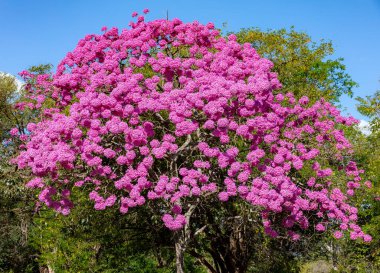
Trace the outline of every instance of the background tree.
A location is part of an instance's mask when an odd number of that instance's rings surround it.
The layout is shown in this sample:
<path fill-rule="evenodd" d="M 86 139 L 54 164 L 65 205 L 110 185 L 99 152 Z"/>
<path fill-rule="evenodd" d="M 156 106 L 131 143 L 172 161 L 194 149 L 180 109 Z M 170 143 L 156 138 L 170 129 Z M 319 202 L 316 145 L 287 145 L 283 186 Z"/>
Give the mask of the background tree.
<path fill-rule="evenodd" d="M 18 172 L 14 165 L 9 163 L 9 159 L 14 156 L 17 149 L 17 145 L 16 140 L 11 140 L 10 130 L 15 127 L 22 132 L 24 124 L 21 116 L 14 110 L 12 106 L 19 97 L 22 91 L 17 89 L 16 79 L 12 76 L 4 73 L 0 73 L 0 271 L 11 270 L 18 272 L 32 270 L 36 265 L 33 261 L 34 249 L 30 247 L 28 239 L 32 205 L 29 201 L 31 197 L 30 191 L 25 189 L 22 177 L 22 172 Z"/>
<path fill-rule="evenodd" d="M 1 141 L 2 141 L 10 137 L 9 132 L 12 127 L 17 126 L 22 126 L 21 122 L 15 113 L 14 108 L 13 110 L 12 105 L 17 98 L 18 94 L 16 79 L 12 76 L 4 73 L 0 73 L 0 133 Z"/>
<path fill-rule="evenodd" d="M 293 27 L 289 30 L 284 29 L 263 31 L 257 28 L 253 28 L 243 29 L 236 33 L 239 43 L 250 43 L 258 52 L 262 56 L 272 61 L 274 65 L 273 70 L 278 73 L 279 80 L 282 84 L 282 89 L 278 92 L 292 92 L 298 98 L 305 95 L 312 101 L 316 101 L 322 97 L 331 102 L 338 103 L 340 95 L 345 94 L 352 96 L 353 88 L 358 85 L 351 78 L 345 70 L 345 66 L 343 63 L 343 58 L 333 59 L 330 57 L 334 51 L 332 43 L 323 40 L 319 42 L 313 41 L 309 35 L 303 32 L 298 32 Z"/>

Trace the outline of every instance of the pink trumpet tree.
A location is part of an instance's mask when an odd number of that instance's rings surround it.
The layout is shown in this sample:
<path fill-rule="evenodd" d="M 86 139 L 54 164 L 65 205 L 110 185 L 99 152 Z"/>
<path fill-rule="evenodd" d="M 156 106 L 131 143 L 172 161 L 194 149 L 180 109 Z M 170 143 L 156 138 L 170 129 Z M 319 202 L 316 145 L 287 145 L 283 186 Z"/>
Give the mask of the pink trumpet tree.
<path fill-rule="evenodd" d="M 85 36 L 61 62 L 54 74 L 34 76 L 26 71 L 20 74 L 32 84 L 27 85 L 29 103 L 21 103 L 16 107 L 38 109 L 47 101 L 54 102 L 54 106 L 43 110 L 39 122 L 28 124 L 26 134 L 20 136 L 24 143 L 15 161 L 19 167 L 30 169 L 34 177 L 26 186 L 40 190 L 39 201 L 65 215 L 69 213 L 76 201 L 70 199 L 70 193 L 74 186 L 87 190 L 96 210 L 117 206 L 123 215 L 135 207 L 152 203 L 160 208 L 163 223 L 168 229 L 179 232 L 190 224 L 192 206 L 197 200 L 217 197 L 222 202 L 232 202 L 239 199 L 261 209 L 262 221 L 267 234 L 275 238 L 284 228 L 288 236 L 296 241 L 300 236 L 297 230 L 312 229 L 322 232 L 330 228 L 337 239 L 347 232 L 352 239 L 363 238 L 365 242 L 371 240 L 356 223 L 358 210 L 349 204 L 349 199 L 361 185 L 361 173 L 354 161 L 349 160 L 352 149 L 341 128 L 356 123 L 356 119 L 343 117 L 335 107 L 322 99 L 311 105 L 306 97 L 296 100 L 291 93 L 281 94 L 281 85 L 275 73 L 271 72 L 272 62 L 260 57 L 250 44 L 239 44 L 234 35 L 223 38 L 213 24 L 183 23 L 180 19 L 145 21 L 144 17 L 134 14 L 137 18 L 128 29 L 102 28 L 103 34 Z M 177 257 L 180 269 L 183 249 L 179 249 Z M 274 225 L 274 217 L 283 224 L 280 228 Z M 310 222 L 310 215 L 318 220 Z"/>

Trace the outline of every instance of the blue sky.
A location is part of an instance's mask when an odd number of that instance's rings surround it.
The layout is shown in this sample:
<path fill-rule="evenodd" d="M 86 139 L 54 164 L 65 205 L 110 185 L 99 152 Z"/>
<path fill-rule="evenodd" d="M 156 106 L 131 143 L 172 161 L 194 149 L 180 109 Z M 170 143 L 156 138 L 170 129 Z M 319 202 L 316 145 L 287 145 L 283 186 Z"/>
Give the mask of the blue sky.
<path fill-rule="evenodd" d="M 166 17 L 167 10 L 170 18 L 177 17 L 184 21 L 198 20 L 203 23 L 212 22 L 218 27 L 222 27 L 223 22 L 227 23 L 226 31 L 233 31 L 248 27 L 258 27 L 262 29 L 276 29 L 293 26 L 297 30 L 307 32 L 316 41 L 323 39 L 332 41 L 336 50 L 334 57 L 343 57 L 348 72 L 360 86 L 354 90 L 356 96 L 370 95 L 380 88 L 380 0 L 276 0 L 250 0 L 219 1 L 209 0 L 186 0 L 158 0 L 154 1 L 138 0 L 133 1 L 129 0 L 59 0 L 55 1 L 39 0 L 32 1 L 22 0 L 0 0 L 0 23 L 1 27 L 0 58 L 0 71 L 16 74 L 29 66 L 44 63 L 56 64 L 70 51 L 74 48 L 78 40 L 88 33 L 99 33 L 102 26 L 115 26 L 121 28 L 127 27 L 132 12 L 148 8 L 152 11 L 147 16 L 148 20 Z M 366 119 L 356 111 L 355 100 L 343 97 L 341 102 L 347 113 L 359 119 Z"/>

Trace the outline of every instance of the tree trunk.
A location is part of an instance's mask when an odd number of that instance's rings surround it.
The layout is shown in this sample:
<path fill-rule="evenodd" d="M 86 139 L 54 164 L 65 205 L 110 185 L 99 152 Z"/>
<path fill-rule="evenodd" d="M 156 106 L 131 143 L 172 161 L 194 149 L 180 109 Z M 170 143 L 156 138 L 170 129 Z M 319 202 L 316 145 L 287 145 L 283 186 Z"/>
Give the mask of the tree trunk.
<path fill-rule="evenodd" d="M 179 233 L 181 234 L 178 234 L 175 244 L 176 262 L 176 272 L 179 273 L 184 273 L 184 256 L 185 248 L 183 240 L 181 240 L 183 236 L 181 236 L 182 232 Z"/>
<path fill-rule="evenodd" d="M 184 273 L 184 255 L 189 242 L 191 239 L 190 218 L 196 207 L 196 205 L 190 205 L 188 210 L 185 214 L 186 219 L 186 223 L 183 229 L 176 232 L 175 239 L 176 264 L 176 272 L 179 273 Z"/>

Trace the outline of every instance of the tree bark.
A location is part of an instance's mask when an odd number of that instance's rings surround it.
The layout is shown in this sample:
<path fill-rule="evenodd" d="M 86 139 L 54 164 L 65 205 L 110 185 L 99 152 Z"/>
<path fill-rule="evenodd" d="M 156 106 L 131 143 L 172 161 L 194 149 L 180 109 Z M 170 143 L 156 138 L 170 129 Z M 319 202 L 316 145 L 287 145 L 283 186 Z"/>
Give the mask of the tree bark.
<path fill-rule="evenodd" d="M 182 232 L 179 232 L 175 244 L 176 262 L 176 272 L 179 273 L 184 273 L 184 258 L 185 248 L 184 242 L 181 237 L 183 237 Z"/>
<path fill-rule="evenodd" d="M 178 231 L 177 232 L 175 236 L 175 242 L 176 262 L 176 272 L 179 273 L 184 273 L 184 255 L 189 242 L 191 239 L 190 218 L 196 207 L 196 205 L 190 205 L 188 210 L 185 214 L 186 219 L 186 223 L 183 229 Z"/>

